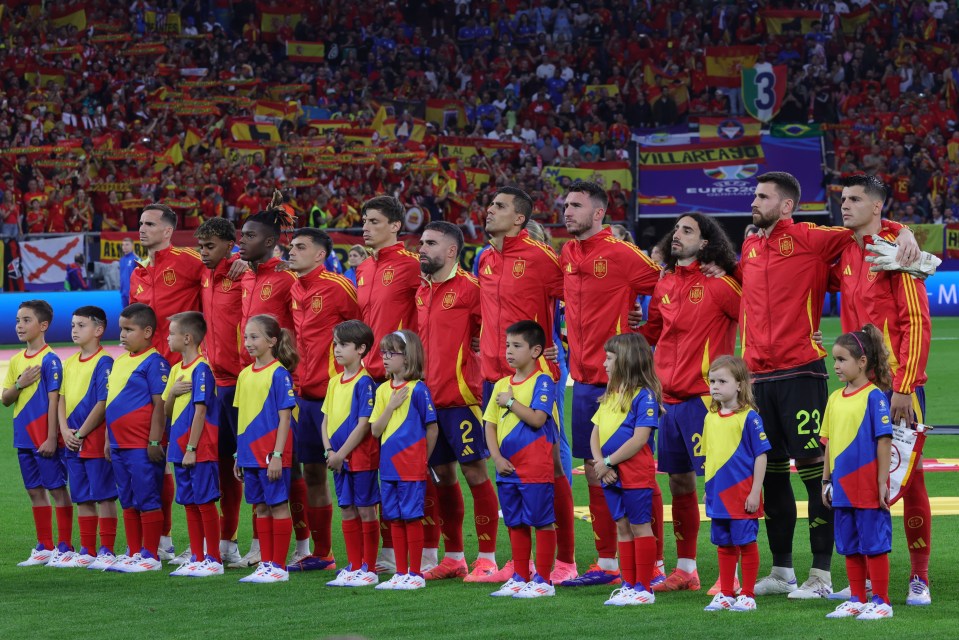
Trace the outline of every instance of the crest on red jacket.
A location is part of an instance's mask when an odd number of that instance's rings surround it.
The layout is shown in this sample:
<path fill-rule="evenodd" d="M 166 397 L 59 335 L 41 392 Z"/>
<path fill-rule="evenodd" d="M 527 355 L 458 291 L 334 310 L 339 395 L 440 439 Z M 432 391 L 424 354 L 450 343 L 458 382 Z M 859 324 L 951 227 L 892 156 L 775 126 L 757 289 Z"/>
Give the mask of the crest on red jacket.
<path fill-rule="evenodd" d="M 442 301 L 442 305 L 444 309 L 448 309 L 452 308 L 455 302 L 456 298 L 456 293 L 451 291 L 444 294 Z"/>
<path fill-rule="evenodd" d="M 233 285 L 233 281 L 228 278 L 224 278 L 221 282 L 221 289 L 223 292 L 227 292 L 231 290 Z"/>
<path fill-rule="evenodd" d="M 522 259 L 518 259 L 514 261 L 512 269 L 512 275 L 516 278 L 520 278 L 525 274 L 526 261 Z"/>
<path fill-rule="evenodd" d="M 176 274 L 172 268 L 168 268 L 162 272 L 162 278 L 165 285 L 169 286 L 173 286 L 176 282 Z"/>
<path fill-rule="evenodd" d="M 322 302 L 323 304 L 322 295 L 317 294 L 313 296 L 312 295 L 310 307 L 314 314 L 318 314 L 322 309 Z"/>
<path fill-rule="evenodd" d="M 608 263 L 607 259 L 596 259 L 593 263 L 593 273 L 596 278 L 602 278 L 606 276 L 608 272 Z"/>
<path fill-rule="evenodd" d="M 688 296 L 689 301 L 694 304 L 701 302 L 704 296 L 704 285 L 695 285 L 690 288 Z"/>
<path fill-rule="evenodd" d="M 268 283 L 262 286 L 260 292 L 260 296 L 261 300 L 266 300 L 270 298 L 272 291 L 272 285 Z"/>
<path fill-rule="evenodd" d="M 782 256 L 789 256 L 793 253 L 794 249 L 794 242 L 792 236 L 786 235 L 779 239 L 779 251 Z"/>
<path fill-rule="evenodd" d="M 393 282 L 394 278 L 394 269 L 388 268 L 383 271 L 381 279 L 384 286 L 389 286 Z"/>

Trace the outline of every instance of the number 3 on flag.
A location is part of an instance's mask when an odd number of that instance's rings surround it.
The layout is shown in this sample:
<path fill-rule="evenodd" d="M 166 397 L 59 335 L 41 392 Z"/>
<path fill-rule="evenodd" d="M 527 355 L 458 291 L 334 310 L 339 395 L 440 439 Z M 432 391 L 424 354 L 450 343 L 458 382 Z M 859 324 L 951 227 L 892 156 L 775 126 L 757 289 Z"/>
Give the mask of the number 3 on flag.
<path fill-rule="evenodd" d="M 785 96 L 786 86 L 786 65 L 775 66 L 769 63 L 759 63 L 750 68 L 742 68 L 742 98 L 745 109 L 749 115 L 763 122 L 768 122 L 777 115 L 781 108 Z"/>

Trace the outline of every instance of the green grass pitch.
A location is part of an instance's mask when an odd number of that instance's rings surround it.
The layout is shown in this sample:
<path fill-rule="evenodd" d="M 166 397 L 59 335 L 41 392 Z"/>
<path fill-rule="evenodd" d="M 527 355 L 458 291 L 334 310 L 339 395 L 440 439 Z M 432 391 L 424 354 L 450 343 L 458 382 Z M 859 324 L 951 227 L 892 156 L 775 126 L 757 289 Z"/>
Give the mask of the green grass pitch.
<path fill-rule="evenodd" d="M 235 581 L 246 572 L 228 571 L 225 577 L 197 580 L 168 578 L 165 573 L 126 575 L 15 566 L 35 543 L 28 500 L 21 484 L 13 448 L 0 455 L 0 629 L 3 639 L 44 638 L 241 638 L 267 635 L 278 638 L 315 638 L 351 634 L 375 638 L 450 636 L 461 638 L 562 638 L 585 637 L 622 638 L 648 633 L 687 640 L 718 637 L 810 638 L 920 637 L 928 639 L 955 638 L 959 610 L 959 517 L 935 517 L 931 568 L 933 605 L 922 609 L 904 606 L 909 567 L 900 518 L 894 518 L 891 591 L 895 619 L 873 623 L 823 619 L 836 603 L 823 601 L 789 602 L 783 597 L 761 598 L 754 614 L 706 613 L 701 610 L 710 599 L 704 592 L 717 576 L 716 549 L 708 542 L 708 523 L 700 532 L 699 569 L 704 591 L 661 595 L 654 606 L 622 608 L 603 607 L 609 588 L 559 589 L 555 598 L 530 601 L 490 599 L 491 585 L 468 585 L 457 582 L 430 583 L 420 592 L 381 592 L 327 588 L 322 584 L 333 576 L 328 571 L 293 576 L 288 584 L 246 586 Z M 936 319 L 929 367 L 928 410 L 931 424 L 959 424 L 959 399 L 949 387 L 959 355 L 959 319 Z M 927 457 L 959 458 L 959 437 L 932 435 L 927 442 Z M 595 554 L 589 524 L 577 521 L 577 561 L 585 569 Z M 932 496 L 958 495 L 955 473 L 932 473 L 926 478 Z M 796 529 L 796 571 L 803 580 L 810 561 L 803 520 Z M 174 505 L 174 539 L 180 547 L 187 543 L 182 509 Z M 846 585 L 844 565 L 839 555 L 834 557 L 833 578 L 836 589 Z M 675 561 L 675 548 L 671 528 L 667 523 L 665 546 L 668 570 Z M 476 553 L 475 533 L 467 516 L 465 539 L 468 558 Z M 585 481 L 577 476 L 573 493 L 577 505 L 587 504 Z M 334 522 L 334 550 L 338 558 L 345 558 L 338 518 Z M 823 329 L 829 345 L 839 332 L 837 320 L 826 318 Z M 508 538 L 501 527 L 498 549 L 500 563 L 508 557 Z M 770 563 L 764 531 L 761 526 L 762 576 Z M 245 508 L 241 520 L 241 542 L 249 539 L 249 520 Z M 0 427 L 10 432 L 10 410 L 0 410 Z M 465 492 L 467 514 L 471 513 L 470 494 Z M 793 481 L 798 496 L 803 492 L 797 478 Z M 660 476 L 668 503 L 665 477 Z M 122 527 L 118 547 L 123 545 Z"/>

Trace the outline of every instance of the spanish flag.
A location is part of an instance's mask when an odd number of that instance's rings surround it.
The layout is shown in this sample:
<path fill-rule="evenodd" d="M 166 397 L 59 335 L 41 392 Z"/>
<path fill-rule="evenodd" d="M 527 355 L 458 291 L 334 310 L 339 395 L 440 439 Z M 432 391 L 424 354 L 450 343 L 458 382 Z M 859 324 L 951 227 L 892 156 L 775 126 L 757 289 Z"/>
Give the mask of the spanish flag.
<path fill-rule="evenodd" d="M 840 14 L 839 18 L 842 31 L 844 35 L 849 36 L 854 35 L 860 26 L 868 24 L 872 17 L 871 7 L 868 5 L 856 11 L 844 14 Z"/>
<path fill-rule="evenodd" d="M 325 44 L 321 42 L 295 41 L 290 40 L 286 44 L 286 53 L 288 60 L 296 62 L 311 62 L 317 63 L 325 61 Z"/>
<path fill-rule="evenodd" d="M 52 8 L 50 12 L 50 23 L 53 28 L 58 29 L 65 27 L 72 26 L 79 31 L 86 29 L 87 23 L 87 19 L 85 9 L 80 3 L 60 8 Z"/>
<path fill-rule="evenodd" d="M 288 19 L 290 29 L 295 28 L 302 18 L 300 10 L 294 6 L 268 6 L 264 5 L 257 8 L 261 13 L 261 31 L 265 39 L 274 41 L 276 34 L 284 25 Z"/>
<path fill-rule="evenodd" d="M 276 126 L 272 124 L 263 122 L 257 122 L 252 119 L 235 119 L 230 124 L 230 131 L 234 140 L 241 141 L 258 141 L 256 142 L 270 141 L 279 142 L 280 138 L 278 130 Z"/>
<path fill-rule="evenodd" d="M 184 161 L 182 150 L 179 141 L 174 141 L 163 153 L 157 160 L 153 169 L 162 171 L 163 168 L 170 165 L 177 166 Z"/>
<path fill-rule="evenodd" d="M 708 83 L 712 86 L 737 88 L 741 86 L 741 69 L 754 66 L 761 50 L 761 46 L 745 45 L 744 46 L 722 47 L 709 47 L 705 48 L 706 64 L 706 74 Z"/>
<path fill-rule="evenodd" d="M 24 74 L 24 77 L 30 84 L 45 88 L 50 81 L 61 86 L 65 86 L 66 82 L 66 76 L 58 67 L 40 67 L 38 70 L 30 71 Z"/>
<path fill-rule="evenodd" d="M 195 127 L 189 126 L 186 131 L 184 140 L 183 147 L 189 150 L 191 148 L 198 145 L 205 147 L 208 147 L 204 140 L 204 133 Z"/>
<path fill-rule="evenodd" d="M 764 19 L 767 31 L 770 35 L 777 36 L 787 31 L 797 31 L 803 34 L 811 33 L 813 23 L 817 22 L 821 23 L 822 15 L 820 11 L 786 10 L 762 10 L 759 15 Z"/>
<path fill-rule="evenodd" d="M 382 123 L 381 127 L 377 129 L 381 140 L 409 140 L 417 142 L 422 142 L 425 136 L 426 124 L 423 120 L 414 119 L 410 122 L 393 118 L 389 118 Z"/>
<path fill-rule="evenodd" d="M 255 102 L 254 111 L 254 115 L 289 120 L 294 120 L 297 112 L 296 102 L 290 103 L 282 101 L 275 101 L 259 100 Z"/>
<path fill-rule="evenodd" d="M 426 103 L 426 121 L 435 123 L 442 131 L 448 118 L 455 119 L 456 123 L 455 127 L 462 128 L 467 125 L 467 118 L 464 102 L 457 100 L 433 99 L 428 99 Z"/>

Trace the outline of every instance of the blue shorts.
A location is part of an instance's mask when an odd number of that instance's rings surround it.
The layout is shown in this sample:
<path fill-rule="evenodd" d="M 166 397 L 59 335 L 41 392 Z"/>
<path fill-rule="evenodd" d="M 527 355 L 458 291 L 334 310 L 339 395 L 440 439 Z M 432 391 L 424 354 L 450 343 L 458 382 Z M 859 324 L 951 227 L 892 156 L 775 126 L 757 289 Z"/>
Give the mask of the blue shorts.
<path fill-rule="evenodd" d="M 710 541 L 717 546 L 736 546 L 749 544 L 756 542 L 759 529 L 759 519 L 744 519 L 712 518 L 711 523 Z"/>
<path fill-rule="evenodd" d="M 651 523 L 652 519 L 652 489 L 624 489 L 615 485 L 603 487 L 604 494 L 613 519 L 615 522 L 626 516 L 630 524 L 637 525 Z"/>
<path fill-rule="evenodd" d="M 243 467 L 244 494 L 247 503 L 252 505 L 263 504 L 274 506 L 289 501 L 289 496 L 291 480 L 291 468 L 283 468 L 281 477 L 276 481 L 269 481 L 266 468 L 254 467 Z"/>
<path fill-rule="evenodd" d="M 65 487 L 67 483 L 67 469 L 63 459 L 64 449 L 59 449 L 49 458 L 40 455 L 36 449 L 20 448 L 18 452 L 18 457 L 22 478 L 26 489 L 43 488 L 49 490 L 57 489 Z"/>
<path fill-rule="evenodd" d="M 415 520 L 424 516 L 426 481 L 409 481 L 381 480 L 381 515 L 384 520 Z"/>
<path fill-rule="evenodd" d="M 495 386 L 495 381 L 491 382 L 483 379 L 482 388 L 482 407 L 488 407 L 490 400 L 492 396 L 492 392 Z"/>
<path fill-rule="evenodd" d="M 572 445 L 572 457 L 586 460 L 593 458 L 590 445 L 590 440 L 593 427 L 592 419 L 599 406 L 599 398 L 606 392 L 606 387 L 601 385 L 590 385 L 574 381 L 571 417 Z"/>
<path fill-rule="evenodd" d="M 889 510 L 834 507 L 834 532 L 837 552 L 844 556 L 860 554 L 870 556 L 891 553 L 892 537 L 891 515 Z"/>
<path fill-rule="evenodd" d="M 238 408 L 233 406 L 236 386 L 217 386 L 216 396 L 218 404 L 218 418 L 219 422 L 218 441 L 218 450 L 219 460 L 223 463 L 228 463 L 232 465 L 232 456 L 237 450 Z"/>
<path fill-rule="evenodd" d="M 554 483 L 532 483 L 498 482 L 497 489 L 502 512 L 504 524 L 508 527 L 528 526 L 535 527 L 543 527 L 555 522 L 554 507 Z"/>
<path fill-rule="evenodd" d="M 462 406 L 464 407 L 441 408 L 436 409 L 438 432 L 437 441 L 429 461 L 431 467 L 455 462 L 466 463 L 489 458 L 489 452 L 486 445 L 485 432 L 479 408 L 475 406 Z"/>
<path fill-rule="evenodd" d="M 302 397 L 297 397 L 298 414 L 297 419 L 292 423 L 294 451 L 298 462 L 310 464 L 325 464 L 325 448 L 322 437 L 321 431 L 323 419 L 322 408 L 324 401 L 307 399 Z"/>
<path fill-rule="evenodd" d="M 176 481 L 176 503 L 183 505 L 200 505 L 216 501 L 220 498 L 219 479 L 219 466 L 217 462 L 209 461 L 205 462 L 198 462 L 193 468 L 187 468 L 179 463 L 173 463 L 174 474 Z"/>
<path fill-rule="evenodd" d="M 358 507 L 368 507 L 373 506 L 380 502 L 380 492 L 377 470 L 355 472 L 345 471 L 333 474 L 335 492 L 337 496 L 337 504 L 342 508 L 353 506 Z"/>
<path fill-rule="evenodd" d="M 702 439 L 704 420 L 708 413 L 708 398 L 695 397 L 677 404 L 669 404 L 661 417 L 658 438 L 658 470 L 670 474 L 679 474 L 693 472 L 700 476 L 704 474 L 705 457 L 702 453 Z"/>
<path fill-rule="evenodd" d="M 93 502 L 114 501 L 118 496 L 117 487 L 113 470 L 112 464 L 104 458 L 81 458 L 75 455 L 64 458 L 68 471 L 71 497 L 75 504 Z"/>
<path fill-rule="evenodd" d="M 120 502 L 122 509 L 133 508 L 139 511 L 153 511 L 161 508 L 161 492 L 166 463 L 154 463 L 149 459 L 146 449 L 121 449 L 111 448 L 111 458 Z"/>

